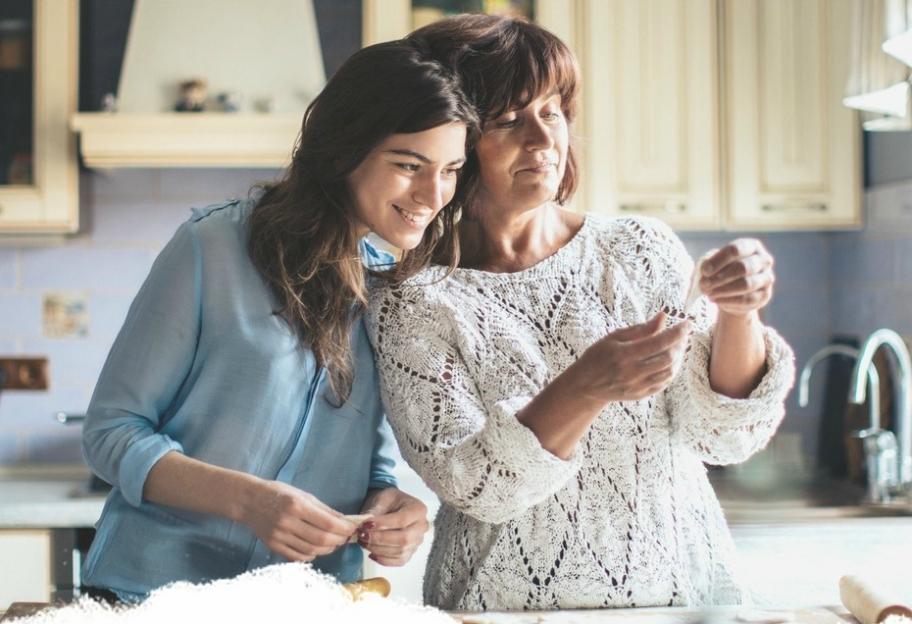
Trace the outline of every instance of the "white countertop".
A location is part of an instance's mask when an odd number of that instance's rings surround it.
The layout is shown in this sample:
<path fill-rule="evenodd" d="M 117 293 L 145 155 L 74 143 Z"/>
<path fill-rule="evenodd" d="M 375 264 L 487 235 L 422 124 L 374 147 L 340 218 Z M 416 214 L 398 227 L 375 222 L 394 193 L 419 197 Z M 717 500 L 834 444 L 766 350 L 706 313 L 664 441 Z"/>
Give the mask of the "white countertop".
<path fill-rule="evenodd" d="M 88 476 L 79 474 L 65 477 L 57 476 L 41 476 L 9 477 L 0 479 L 0 529 L 9 528 L 72 528 L 93 527 L 100 516 L 105 502 L 105 495 L 87 495 Z"/>
<path fill-rule="evenodd" d="M 524 612 L 450 613 L 454 621 L 463 624 L 718 624 L 728 623 L 749 624 L 843 624 L 856 621 L 843 607 L 813 607 L 791 610 L 759 610 L 747 608 L 716 608 L 705 612 L 686 608 L 579 610 L 536 612 Z M 5 611 L 0 610 L 0 618 Z"/>
<path fill-rule="evenodd" d="M 745 607 L 718 607 L 702 611 L 685 607 L 669 608 L 614 609 L 519 612 L 450 613 L 461 624 L 729 624 L 845 624 L 857 621 L 841 606 L 815 606 L 798 609 L 762 610 Z"/>

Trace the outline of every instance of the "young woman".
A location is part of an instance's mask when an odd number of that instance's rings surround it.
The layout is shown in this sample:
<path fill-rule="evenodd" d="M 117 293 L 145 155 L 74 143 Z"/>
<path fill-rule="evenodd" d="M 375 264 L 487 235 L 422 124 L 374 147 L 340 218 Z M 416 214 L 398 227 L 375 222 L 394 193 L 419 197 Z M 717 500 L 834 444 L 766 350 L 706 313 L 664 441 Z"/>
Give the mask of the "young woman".
<path fill-rule="evenodd" d="M 426 265 L 431 249 L 455 245 L 455 194 L 468 140 L 474 135 L 475 115 L 450 72 L 408 43 L 392 42 L 365 48 L 346 61 L 307 110 L 291 166 L 280 182 L 257 189 L 248 200 L 226 202 L 195 211 L 160 254 L 132 306 L 109 355 L 88 410 L 83 439 L 85 456 L 93 470 L 113 485 L 84 568 L 84 583 L 127 600 L 139 600 L 154 588 L 176 580 L 200 581 L 231 576 L 273 562 L 306 561 L 346 582 L 360 577 L 362 554 L 358 535 L 373 559 L 384 565 L 403 565 L 419 545 L 428 526 L 422 503 L 397 489 L 392 473 L 392 438 L 382 413 L 373 359 L 360 316 L 365 304 L 365 267 L 391 262 L 362 239 L 370 230 L 407 253 L 389 275 L 398 280 Z M 373 514 L 363 526 L 345 515 Z"/>
<path fill-rule="evenodd" d="M 453 610 L 583 608 L 739 603 L 744 597 L 732 567 L 733 544 L 702 463 L 739 463 L 766 444 L 783 415 L 783 400 L 794 374 L 792 351 L 774 331 L 760 323 L 757 312 L 771 299 L 773 279 L 772 258 L 758 241 L 744 238 L 724 247 L 702 267 L 700 285 L 706 297 L 692 310 L 684 309 L 693 263 L 672 230 L 655 219 L 590 217 L 563 209 L 577 184 L 577 172 L 569 130 L 577 103 L 578 73 L 573 55 L 561 41 L 543 29 L 521 21 L 480 15 L 451 18 L 425 27 L 408 37 L 458 72 L 483 121 L 482 134 L 465 167 L 478 181 L 469 187 L 459 232 L 462 256 L 457 269 L 437 266 L 401 284 L 384 285 L 372 293 L 369 320 L 387 412 L 405 458 L 442 500 L 424 586 L 426 602 Z"/>

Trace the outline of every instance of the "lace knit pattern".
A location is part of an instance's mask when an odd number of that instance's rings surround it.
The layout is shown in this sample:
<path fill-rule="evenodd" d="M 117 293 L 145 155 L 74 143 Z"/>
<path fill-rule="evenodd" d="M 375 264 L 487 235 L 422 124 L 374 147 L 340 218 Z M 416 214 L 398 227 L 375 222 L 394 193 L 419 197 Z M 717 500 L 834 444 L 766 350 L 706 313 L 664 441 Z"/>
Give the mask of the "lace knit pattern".
<path fill-rule="evenodd" d="M 589 216 L 576 236 L 555 254 L 525 271 L 503 275 L 461 268 L 444 280 L 445 269 L 436 266 L 400 286 L 374 285 L 368 317 L 386 408 L 405 459 L 442 500 L 424 583 L 425 602 L 445 609 L 486 610 L 737 604 L 748 598 L 734 571 L 734 545 L 703 465 L 738 463 L 765 446 L 783 417 L 783 399 L 794 381 L 792 350 L 774 330 L 764 327 L 768 372 L 750 397 L 737 401 L 714 393 L 709 386 L 708 367 L 714 311 L 703 299 L 693 314 L 694 329 L 679 377 L 663 392 L 644 400 L 609 403 L 581 441 L 571 460 L 563 461 L 542 448 L 534 434 L 514 417 L 518 411 L 597 339 L 614 330 L 646 320 L 660 309 L 680 320 L 693 262 L 670 228 L 655 219 L 609 219 Z"/>

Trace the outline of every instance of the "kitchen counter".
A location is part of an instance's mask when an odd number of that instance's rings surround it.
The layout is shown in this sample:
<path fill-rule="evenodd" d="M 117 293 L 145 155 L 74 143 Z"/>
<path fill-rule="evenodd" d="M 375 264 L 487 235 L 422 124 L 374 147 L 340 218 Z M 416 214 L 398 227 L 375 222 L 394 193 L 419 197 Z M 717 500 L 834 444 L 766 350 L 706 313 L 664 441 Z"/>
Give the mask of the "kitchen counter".
<path fill-rule="evenodd" d="M 89 493 L 87 487 L 88 477 L 83 474 L 63 476 L 43 477 L 38 476 L 0 479 L 0 529 L 9 528 L 80 528 L 93 527 L 100 516 L 105 502 L 105 495 Z"/>
<path fill-rule="evenodd" d="M 454 620 L 463 624 L 724 624 L 728 623 L 749 624 L 843 624 L 856 621 L 845 609 L 841 607 L 811 607 L 802 609 L 769 611 L 744 608 L 719 608 L 703 611 L 684 608 L 593 610 L 581 610 L 525 612 L 450 613 Z M 4 612 L 0 609 L 0 619 Z"/>
<path fill-rule="evenodd" d="M 549 611 L 502 613 L 452 613 L 452 617 L 463 624 L 725 624 L 729 623 L 748 624 L 843 624 L 857 621 L 842 607 L 821 606 L 786 610 L 763 610 L 734 607 L 715 608 L 708 610 L 698 610 L 686 608 L 655 608 L 633 609 Z"/>

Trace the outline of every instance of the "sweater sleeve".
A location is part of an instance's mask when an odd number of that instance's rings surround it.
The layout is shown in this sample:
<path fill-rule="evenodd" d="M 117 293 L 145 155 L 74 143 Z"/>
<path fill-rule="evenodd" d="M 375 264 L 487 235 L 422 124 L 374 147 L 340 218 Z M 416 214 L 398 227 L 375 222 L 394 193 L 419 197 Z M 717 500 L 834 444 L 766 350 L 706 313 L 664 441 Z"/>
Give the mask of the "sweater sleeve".
<path fill-rule="evenodd" d="M 88 464 L 94 472 L 120 490 L 129 505 L 140 506 L 146 478 L 153 465 L 167 452 L 184 450 L 178 442 L 161 432 L 168 409 L 190 370 L 196 351 L 200 320 L 201 251 L 191 223 L 186 222 L 159 255 L 129 310 L 125 322 L 110 351 L 89 406 L 83 432 L 83 451 Z"/>
<path fill-rule="evenodd" d="M 515 396 L 489 402 L 481 394 L 456 343 L 456 329 L 435 315 L 432 305 L 408 288 L 382 288 L 376 290 L 371 302 L 369 329 L 376 353 L 384 404 L 404 458 L 438 496 L 452 507 L 482 522 L 497 524 L 510 520 L 550 496 L 574 476 L 578 468 L 578 456 L 566 461 L 545 450 L 531 431 L 517 420 L 516 414 L 531 400 L 532 396 Z"/>
<path fill-rule="evenodd" d="M 671 417 L 675 438 L 707 463 L 718 465 L 742 462 L 767 445 L 784 416 L 784 400 L 794 381 L 794 356 L 790 347 L 776 331 L 765 325 L 762 330 L 766 349 L 766 373 L 750 395 L 743 399 L 730 398 L 711 390 L 709 379 L 711 347 L 717 309 L 703 297 L 691 315 L 693 330 L 680 373 L 666 391 L 666 401 Z M 655 310 L 664 309 L 672 319 L 684 318 L 683 308 L 694 264 L 679 238 L 661 221 L 650 219 L 637 220 L 653 271 L 667 278 L 655 281 L 654 302 Z"/>

